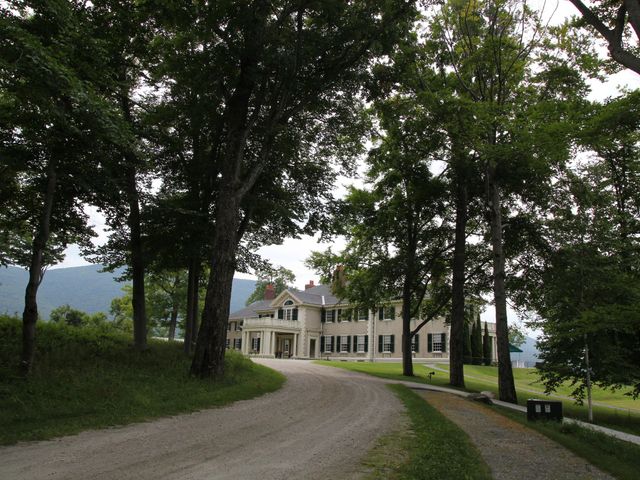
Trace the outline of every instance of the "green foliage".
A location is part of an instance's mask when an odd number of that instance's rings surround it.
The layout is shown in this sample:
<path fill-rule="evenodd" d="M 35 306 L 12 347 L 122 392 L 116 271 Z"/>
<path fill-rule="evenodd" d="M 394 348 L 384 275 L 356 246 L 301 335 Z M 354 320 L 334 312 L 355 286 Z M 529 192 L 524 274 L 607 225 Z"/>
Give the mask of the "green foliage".
<path fill-rule="evenodd" d="M 474 365 L 478 365 L 482 364 L 483 355 L 482 346 L 482 330 L 479 313 L 476 319 L 472 324 L 471 339 L 471 350 L 472 362 Z"/>
<path fill-rule="evenodd" d="M 482 338 L 482 349 L 483 365 L 487 366 L 491 365 L 492 359 L 492 345 L 491 338 L 488 331 L 488 325 L 485 321 L 484 330 L 484 334 Z"/>
<path fill-rule="evenodd" d="M 509 343 L 517 347 L 519 347 L 525 343 L 526 337 L 525 333 L 520 325 L 516 323 L 511 323 L 509 326 Z"/>
<path fill-rule="evenodd" d="M 170 342 L 150 342 L 149 349 L 142 353 L 132 350 L 130 335 L 114 331 L 104 325 L 81 328 L 72 327 L 62 324 L 41 323 L 38 329 L 37 359 L 32 376 L 27 380 L 19 376 L 13 367 L 18 364 L 20 344 L 20 322 L 16 318 L 0 317 L 0 410 L 4 413 L 0 417 L 0 444 L 10 444 L 19 441 L 38 440 L 76 433 L 83 430 L 124 424 L 227 404 L 237 400 L 251 398 L 279 388 L 284 383 L 284 376 L 269 369 L 255 364 L 235 352 L 226 352 L 227 375 L 220 382 L 202 381 L 191 378 L 186 374 L 189 360 L 183 353 L 181 345 Z"/>
<path fill-rule="evenodd" d="M 295 276 L 293 272 L 281 266 L 280 268 L 259 272 L 258 279 L 255 284 L 255 289 L 247 299 L 244 305 L 249 305 L 256 301 L 263 300 L 265 291 L 267 285 L 273 285 L 275 289 L 275 295 L 277 296 L 283 291 L 291 287 L 295 280 Z"/>
<path fill-rule="evenodd" d="M 469 327 L 469 322 L 465 321 L 463 328 L 463 358 L 464 364 L 471 364 L 473 356 L 472 353 L 472 344 L 471 333 Z"/>
<path fill-rule="evenodd" d="M 51 323 L 64 324 L 75 327 L 84 327 L 89 326 L 100 327 L 106 325 L 107 317 L 105 313 L 101 312 L 97 312 L 93 314 L 89 314 L 73 308 L 68 305 L 63 305 L 51 311 L 50 318 Z"/>

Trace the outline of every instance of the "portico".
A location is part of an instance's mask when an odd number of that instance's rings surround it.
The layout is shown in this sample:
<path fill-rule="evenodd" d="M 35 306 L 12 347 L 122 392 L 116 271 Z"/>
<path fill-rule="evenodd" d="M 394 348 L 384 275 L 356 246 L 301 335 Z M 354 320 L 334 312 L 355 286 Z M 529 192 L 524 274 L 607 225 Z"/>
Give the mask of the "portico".
<path fill-rule="evenodd" d="M 299 351 L 300 325 L 298 321 L 275 319 L 271 317 L 260 317 L 258 318 L 249 318 L 244 320 L 242 331 L 242 343 L 242 353 L 269 357 L 288 358 L 297 357 Z"/>

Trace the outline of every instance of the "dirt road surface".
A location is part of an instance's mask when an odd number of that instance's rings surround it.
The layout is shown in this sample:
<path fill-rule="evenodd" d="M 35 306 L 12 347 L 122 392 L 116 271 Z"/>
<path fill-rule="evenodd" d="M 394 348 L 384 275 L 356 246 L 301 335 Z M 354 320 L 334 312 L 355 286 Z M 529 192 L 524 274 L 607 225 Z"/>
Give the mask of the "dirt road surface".
<path fill-rule="evenodd" d="M 611 476 L 602 472 L 564 447 L 539 433 L 520 424 L 480 404 L 458 396 L 440 392 L 420 391 L 419 394 L 467 433 L 490 468 L 495 480 L 614 480 Z"/>
<path fill-rule="evenodd" d="M 377 437 L 399 426 L 402 421 L 402 405 L 380 380 L 339 369 L 317 365 L 305 361 L 283 360 L 261 360 L 260 362 L 284 373 L 289 380 L 281 390 L 252 400 L 238 402 L 229 406 L 117 428 L 87 432 L 50 441 L 27 443 L 0 448 L 0 479 L 12 480 L 97 479 L 289 479 L 359 478 L 361 474 L 360 460 L 373 445 Z"/>

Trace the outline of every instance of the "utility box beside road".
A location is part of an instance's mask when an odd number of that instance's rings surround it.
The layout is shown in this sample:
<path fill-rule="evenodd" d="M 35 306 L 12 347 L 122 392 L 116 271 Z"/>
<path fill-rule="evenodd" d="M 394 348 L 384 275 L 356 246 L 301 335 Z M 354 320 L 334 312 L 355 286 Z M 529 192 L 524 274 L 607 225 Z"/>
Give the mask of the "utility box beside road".
<path fill-rule="evenodd" d="M 554 401 L 538 399 L 527 399 L 527 417 L 528 421 L 547 420 L 553 420 L 561 422 L 563 418 L 562 403 L 559 401 Z"/>

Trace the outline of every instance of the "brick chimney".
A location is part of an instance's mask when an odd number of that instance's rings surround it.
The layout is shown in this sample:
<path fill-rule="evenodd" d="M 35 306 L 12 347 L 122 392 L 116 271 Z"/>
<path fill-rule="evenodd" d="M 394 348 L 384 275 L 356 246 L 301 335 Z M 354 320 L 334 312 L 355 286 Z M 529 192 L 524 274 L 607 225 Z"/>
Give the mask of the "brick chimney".
<path fill-rule="evenodd" d="M 273 284 L 267 284 L 265 288 L 264 295 L 264 300 L 271 300 L 275 299 L 276 296 L 275 287 Z"/>
<path fill-rule="evenodd" d="M 310 280 L 308 284 L 305 285 L 305 290 L 307 290 L 314 287 L 315 285 L 313 280 Z"/>

